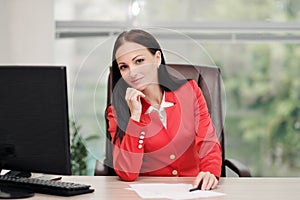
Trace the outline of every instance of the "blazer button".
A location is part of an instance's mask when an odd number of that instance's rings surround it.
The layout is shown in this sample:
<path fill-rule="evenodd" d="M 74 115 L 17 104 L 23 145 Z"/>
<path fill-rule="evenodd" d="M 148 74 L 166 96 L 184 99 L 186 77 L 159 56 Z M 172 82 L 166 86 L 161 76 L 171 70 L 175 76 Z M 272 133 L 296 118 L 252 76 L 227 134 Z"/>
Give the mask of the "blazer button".
<path fill-rule="evenodd" d="M 172 160 L 176 159 L 175 158 L 175 155 L 173 154 L 172 154 L 168 157 Z"/>
<path fill-rule="evenodd" d="M 172 173 L 175 177 L 178 173 L 178 171 L 177 170 L 173 170 Z"/>
<path fill-rule="evenodd" d="M 141 149 L 142 148 L 142 144 L 139 144 L 138 147 L 138 149 Z"/>
<path fill-rule="evenodd" d="M 143 139 L 146 137 L 144 135 L 139 135 L 141 136 L 138 138 Z"/>
<path fill-rule="evenodd" d="M 145 135 L 145 132 L 143 131 L 139 134 L 144 135 Z"/>

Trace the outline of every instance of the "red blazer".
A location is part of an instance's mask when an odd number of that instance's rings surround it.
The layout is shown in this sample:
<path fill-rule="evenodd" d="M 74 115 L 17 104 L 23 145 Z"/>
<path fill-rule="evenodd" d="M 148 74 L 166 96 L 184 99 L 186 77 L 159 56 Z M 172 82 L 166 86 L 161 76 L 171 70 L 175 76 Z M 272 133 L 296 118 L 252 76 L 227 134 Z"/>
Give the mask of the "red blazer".
<path fill-rule="evenodd" d="M 114 168 L 117 174 L 122 180 L 131 181 L 135 180 L 139 175 L 156 176 L 197 176 L 200 171 L 207 171 L 213 174 L 218 178 L 220 177 L 222 160 L 221 153 L 221 148 L 216 134 L 216 130 L 211 121 L 204 97 L 200 89 L 195 81 L 189 81 L 175 91 L 169 92 L 165 91 L 165 101 L 174 103 L 173 106 L 165 108 L 167 117 L 167 130 L 162 124 L 156 112 L 145 114 L 150 105 L 143 99 L 142 104 L 143 108 L 140 123 L 130 119 L 123 138 L 122 143 L 118 138 L 113 146 L 113 160 Z M 115 112 L 112 106 L 107 109 L 108 115 L 109 125 L 108 129 L 112 137 L 112 142 L 115 139 L 117 126 Z"/>

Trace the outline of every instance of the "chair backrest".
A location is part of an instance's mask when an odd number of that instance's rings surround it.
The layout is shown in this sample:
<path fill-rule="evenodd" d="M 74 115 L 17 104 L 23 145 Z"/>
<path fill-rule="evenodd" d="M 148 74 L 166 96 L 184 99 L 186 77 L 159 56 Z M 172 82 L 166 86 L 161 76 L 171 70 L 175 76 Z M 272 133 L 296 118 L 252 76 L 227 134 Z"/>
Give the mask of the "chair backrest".
<path fill-rule="evenodd" d="M 181 78 L 192 79 L 196 81 L 201 89 L 207 103 L 207 106 L 211 116 L 211 118 L 216 128 L 217 133 L 222 149 L 222 160 L 224 161 L 225 157 L 224 138 L 223 120 L 222 111 L 222 100 L 221 79 L 221 75 L 219 67 L 209 66 L 202 66 L 182 64 L 168 64 L 167 70 L 171 74 L 176 77 Z M 112 159 L 112 147 L 110 142 L 106 142 L 106 155 L 104 163 L 106 169 L 103 172 L 103 168 L 98 162 L 95 169 L 95 175 L 115 175 L 113 168 L 111 168 L 113 162 Z M 111 68 L 110 73 L 108 80 L 107 92 L 107 105 L 111 104 L 112 91 L 112 87 Z M 225 175 L 225 166 L 223 163 L 222 168 L 222 172 L 221 176 L 224 177 Z M 110 138 L 110 134 L 107 130 L 107 138 Z"/>

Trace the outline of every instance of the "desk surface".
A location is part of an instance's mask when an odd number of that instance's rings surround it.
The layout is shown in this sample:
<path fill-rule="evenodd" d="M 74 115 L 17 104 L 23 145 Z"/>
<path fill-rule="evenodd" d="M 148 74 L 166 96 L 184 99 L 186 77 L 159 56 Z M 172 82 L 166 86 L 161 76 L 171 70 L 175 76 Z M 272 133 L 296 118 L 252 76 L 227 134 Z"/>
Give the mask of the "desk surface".
<path fill-rule="evenodd" d="M 243 200 L 252 199 L 293 200 L 300 199 L 300 178 L 221 178 L 220 184 L 218 186 L 214 191 L 225 193 L 225 196 L 214 198 L 208 198 L 211 200 Z M 79 183 L 89 184 L 95 189 L 94 193 L 87 194 L 70 197 L 65 197 L 37 194 L 33 197 L 28 199 L 49 200 L 53 199 L 86 200 L 97 200 L 101 199 L 117 200 L 121 199 L 125 200 L 128 199 L 132 200 L 136 199 L 140 199 L 134 191 L 126 190 L 131 182 L 124 182 L 119 180 L 118 177 L 100 176 L 69 176 L 63 177 L 62 181 L 69 181 Z M 141 177 L 133 183 L 186 183 L 191 184 L 195 178 L 183 177 L 178 178 L 174 177 Z"/>

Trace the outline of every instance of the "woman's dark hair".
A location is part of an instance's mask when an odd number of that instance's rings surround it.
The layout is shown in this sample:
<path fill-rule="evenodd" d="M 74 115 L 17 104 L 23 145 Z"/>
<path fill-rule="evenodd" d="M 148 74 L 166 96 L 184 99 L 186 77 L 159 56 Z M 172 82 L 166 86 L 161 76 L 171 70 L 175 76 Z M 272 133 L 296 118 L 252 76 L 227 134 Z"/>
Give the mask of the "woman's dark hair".
<path fill-rule="evenodd" d="M 150 34 L 142 30 L 134 29 L 133 30 L 127 31 L 122 32 L 117 38 L 114 45 L 112 59 L 112 87 L 113 91 L 112 96 L 112 104 L 116 112 L 118 125 L 117 130 L 117 134 L 115 139 L 119 138 L 121 142 L 130 117 L 130 113 L 125 97 L 126 90 L 129 86 L 123 79 L 120 72 L 116 59 L 116 52 L 120 46 L 127 42 L 131 42 L 136 43 L 145 47 L 149 50 L 150 53 L 154 55 L 159 50 L 161 54 L 161 63 L 158 69 L 158 78 L 160 86 L 163 91 L 172 91 L 177 90 L 180 86 L 186 82 L 186 80 L 176 80 L 176 78 L 170 75 L 167 70 L 164 56 L 160 46 L 156 39 Z M 152 69 L 156 71 L 156 68 Z"/>

